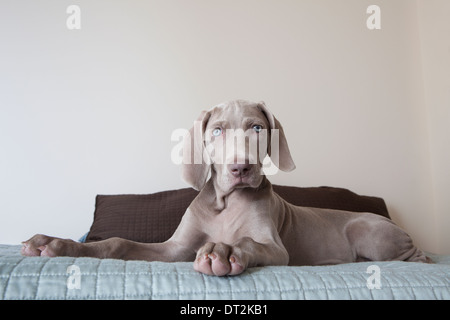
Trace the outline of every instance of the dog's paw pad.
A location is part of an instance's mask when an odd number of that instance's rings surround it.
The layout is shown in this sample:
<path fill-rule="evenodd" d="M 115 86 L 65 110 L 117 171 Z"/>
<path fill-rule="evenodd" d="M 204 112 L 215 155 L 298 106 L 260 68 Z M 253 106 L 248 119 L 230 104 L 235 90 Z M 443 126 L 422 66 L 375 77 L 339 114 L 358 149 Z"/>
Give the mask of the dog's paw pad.
<path fill-rule="evenodd" d="M 245 269 L 238 261 L 235 256 L 231 255 L 229 262 L 230 260 L 231 269 L 229 273 L 229 275 L 237 275 L 242 273 Z"/>
<path fill-rule="evenodd" d="M 208 254 L 204 254 L 206 255 L 199 256 L 195 261 L 194 264 L 194 268 L 195 270 L 204 274 L 210 275 L 214 275 L 213 274 L 211 267 L 211 260 Z"/>

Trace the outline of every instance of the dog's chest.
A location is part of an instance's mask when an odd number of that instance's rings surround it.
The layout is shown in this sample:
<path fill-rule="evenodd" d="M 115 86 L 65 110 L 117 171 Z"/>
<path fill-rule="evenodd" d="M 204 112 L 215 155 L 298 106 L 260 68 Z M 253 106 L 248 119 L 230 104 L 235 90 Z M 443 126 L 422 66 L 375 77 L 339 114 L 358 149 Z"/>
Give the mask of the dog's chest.
<path fill-rule="evenodd" d="M 251 231 L 257 222 L 258 214 L 251 205 L 233 205 L 226 208 L 219 213 L 216 212 L 208 215 L 208 221 L 207 225 L 209 241 L 216 242 L 222 242 L 230 244 L 243 237 L 250 236 Z"/>
<path fill-rule="evenodd" d="M 191 208 L 202 227 L 202 231 L 206 236 L 204 240 L 208 242 L 223 242 L 228 244 L 232 244 L 243 237 L 251 237 L 255 239 L 261 238 L 261 233 L 266 233 L 268 226 L 273 225 L 269 214 L 270 202 L 267 197 L 263 197 L 259 194 L 252 190 L 241 189 L 221 198 L 217 198 L 218 194 L 214 192 L 204 192 L 205 198 L 197 198 L 194 205 Z"/>

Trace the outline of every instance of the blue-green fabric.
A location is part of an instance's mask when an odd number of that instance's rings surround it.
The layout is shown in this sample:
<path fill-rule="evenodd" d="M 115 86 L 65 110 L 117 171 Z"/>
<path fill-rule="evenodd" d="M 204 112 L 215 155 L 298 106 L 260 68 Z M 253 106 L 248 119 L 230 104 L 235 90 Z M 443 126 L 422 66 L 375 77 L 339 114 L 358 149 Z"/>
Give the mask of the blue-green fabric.
<path fill-rule="evenodd" d="M 426 264 L 403 262 L 370 262 L 323 266 L 281 267 L 265 267 L 251 268 L 241 275 L 229 277 L 205 276 L 193 270 L 192 263 L 170 263 L 88 258 L 59 257 L 55 258 L 37 257 L 22 257 L 19 252 L 21 246 L 0 245 L 0 299 L 259 299 L 450 299 L 450 256 L 433 256 L 436 264 Z M 376 276 L 380 281 L 376 282 Z"/>

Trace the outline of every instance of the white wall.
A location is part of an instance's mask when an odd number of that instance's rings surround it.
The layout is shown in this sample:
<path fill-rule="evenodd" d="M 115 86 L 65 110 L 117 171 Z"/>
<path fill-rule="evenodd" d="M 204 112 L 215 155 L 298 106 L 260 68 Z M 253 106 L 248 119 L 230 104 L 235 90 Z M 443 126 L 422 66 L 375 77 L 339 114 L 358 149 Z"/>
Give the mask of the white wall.
<path fill-rule="evenodd" d="M 384 197 L 394 220 L 411 234 L 420 247 L 437 252 L 450 252 L 444 230 L 450 226 L 443 193 L 449 180 L 436 180 L 445 169 L 440 148 L 445 142 L 441 137 L 449 132 L 438 112 L 448 111 L 448 91 L 440 91 L 444 100 L 431 98 L 435 86 L 442 72 L 433 59 L 433 47 L 422 41 L 421 35 L 435 45 L 430 16 L 418 11 L 417 1 L 247 0 L 216 1 L 202 0 L 108 1 L 11 1 L 0 1 L 0 30 L 1 48 L 0 71 L 0 243 L 16 243 L 38 232 L 76 239 L 89 229 L 93 214 L 95 194 L 148 193 L 186 186 L 179 177 L 179 168 L 170 161 L 170 150 L 176 143 L 170 141 L 172 130 L 179 128 L 188 128 L 201 110 L 230 99 L 264 100 L 284 126 L 298 170 L 288 174 L 281 173 L 271 179 L 274 183 L 302 186 L 326 185 L 349 188 L 357 193 Z M 381 6 L 381 30 L 368 30 L 366 9 L 371 3 Z M 81 7 L 81 30 L 68 30 L 66 7 L 75 3 Z M 428 1 L 421 1 L 419 8 L 439 11 L 442 1 L 429 8 Z"/>
<path fill-rule="evenodd" d="M 422 43 L 423 71 L 426 102 L 428 117 L 428 125 L 430 137 L 430 148 L 433 188 L 434 209 L 436 213 L 439 238 L 439 252 L 450 253 L 450 199 L 449 195 L 450 185 L 450 70 L 450 23 L 449 15 L 450 11 L 450 2 L 446 0 L 421 0 L 419 4 L 420 31 Z"/>

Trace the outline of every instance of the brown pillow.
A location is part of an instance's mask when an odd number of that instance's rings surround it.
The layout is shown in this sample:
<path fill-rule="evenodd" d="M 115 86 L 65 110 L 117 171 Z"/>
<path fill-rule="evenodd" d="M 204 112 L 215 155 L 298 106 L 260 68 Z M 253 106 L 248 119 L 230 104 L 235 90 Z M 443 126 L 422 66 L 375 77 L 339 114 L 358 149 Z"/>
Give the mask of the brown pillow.
<path fill-rule="evenodd" d="M 331 187 L 311 187 L 305 188 L 285 186 L 273 185 L 274 191 L 279 194 L 282 198 L 291 203 L 298 206 L 310 207 L 341 210 L 357 212 L 369 212 L 381 215 L 390 218 L 385 202 L 382 198 L 367 196 L 361 196 L 347 189 Z"/>
<path fill-rule="evenodd" d="M 179 224 L 185 211 L 198 192 L 190 188 L 172 190 L 146 195 L 97 195 L 93 223 L 87 236 L 86 242 L 103 240 L 112 237 L 119 237 L 144 243 L 163 242 L 171 236 Z M 290 203 L 301 206 L 344 210 L 358 212 L 371 212 L 390 218 L 384 200 L 376 197 L 360 196 L 346 189 L 329 187 L 318 187 L 304 188 L 274 185 L 274 190 L 283 198 Z"/>

